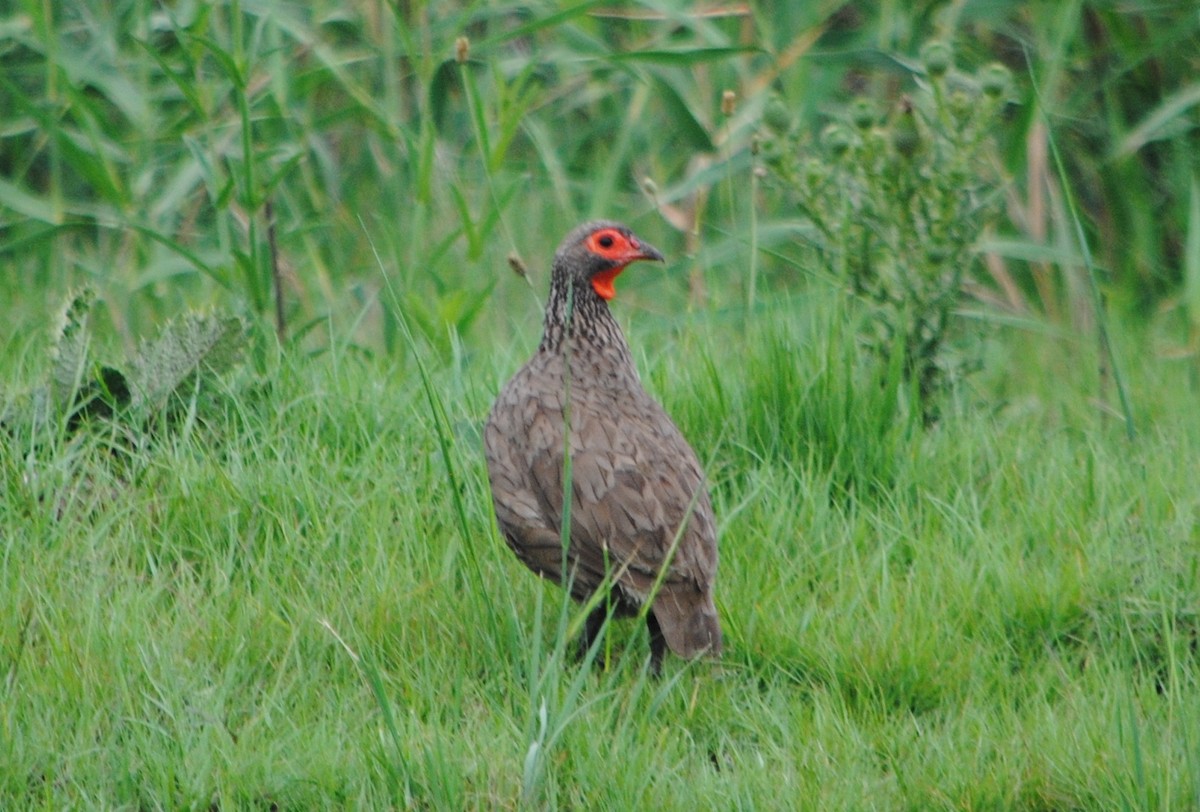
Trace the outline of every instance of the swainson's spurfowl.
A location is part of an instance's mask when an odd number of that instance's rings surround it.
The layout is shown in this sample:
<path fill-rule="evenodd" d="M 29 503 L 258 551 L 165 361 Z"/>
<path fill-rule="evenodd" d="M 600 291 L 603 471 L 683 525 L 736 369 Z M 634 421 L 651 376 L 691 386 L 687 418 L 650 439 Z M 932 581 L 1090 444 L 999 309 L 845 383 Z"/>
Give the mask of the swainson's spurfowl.
<path fill-rule="evenodd" d="M 652 670 L 658 671 L 666 648 L 685 658 L 721 652 L 722 638 L 713 596 L 718 559 L 713 514 L 700 462 L 676 426 L 642 385 L 625 338 L 607 303 L 614 297 L 614 280 L 633 260 L 663 260 L 662 254 L 618 222 L 594 221 L 568 233 L 555 254 L 541 342 L 532 359 L 500 390 L 484 431 L 486 458 L 498 525 L 511 549 L 531 571 L 569 587 L 573 597 L 584 603 L 610 580 L 609 601 L 601 601 L 588 617 L 581 643 L 585 651 L 598 633 L 610 602 L 618 615 L 635 615 L 647 601 Z M 564 552 L 561 529 L 564 512 L 564 444 L 569 434 L 571 491 L 569 542 Z"/>

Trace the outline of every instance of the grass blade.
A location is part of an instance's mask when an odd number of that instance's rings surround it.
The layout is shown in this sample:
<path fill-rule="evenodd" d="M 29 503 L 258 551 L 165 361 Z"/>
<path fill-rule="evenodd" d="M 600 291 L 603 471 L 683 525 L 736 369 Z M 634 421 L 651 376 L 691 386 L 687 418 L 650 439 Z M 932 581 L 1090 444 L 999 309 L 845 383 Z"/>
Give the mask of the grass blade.
<path fill-rule="evenodd" d="M 1064 198 L 1071 218 L 1079 251 L 1085 267 L 1096 321 L 1101 352 L 1112 374 L 1117 390 L 1127 438 L 1131 441 L 1136 440 L 1136 429 L 1127 384 L 1114 350 L 1109 328 L 1106 308 L 1098 277 L 1098 271 L 1093 261 L 1088 242 L 1069 179 L 1054 134 L 1053 128 L 1038 94 L 1038 102 L 1045 125 L 1048 143 Z M 1033 76 L 1032 62 L 1029 75 Z M 1034 91 L 1038 93 L 1035 80 Z"/>

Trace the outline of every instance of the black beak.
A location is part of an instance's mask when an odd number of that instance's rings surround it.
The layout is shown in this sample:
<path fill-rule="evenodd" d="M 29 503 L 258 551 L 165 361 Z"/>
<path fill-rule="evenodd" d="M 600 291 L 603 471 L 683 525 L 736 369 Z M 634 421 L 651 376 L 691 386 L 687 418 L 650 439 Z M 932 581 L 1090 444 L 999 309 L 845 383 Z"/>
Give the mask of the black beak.
<path fill-rule="evenodd" d="M 660 251 L 648 243 L 638 240 L 637 247 L 640 253 L 637 259 L 665 262 L 665 258 Z"/>

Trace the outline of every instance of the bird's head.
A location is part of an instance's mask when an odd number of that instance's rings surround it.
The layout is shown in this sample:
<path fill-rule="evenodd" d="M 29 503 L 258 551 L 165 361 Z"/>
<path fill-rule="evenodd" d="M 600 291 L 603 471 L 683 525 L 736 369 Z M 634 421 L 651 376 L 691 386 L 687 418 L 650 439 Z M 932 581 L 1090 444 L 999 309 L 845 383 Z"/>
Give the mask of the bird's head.
<path fill-rule="evenodd" d="M 663 261 L 664 257 L 657 249 L 636 237 L 626 225 L 612 221 L 594 221 L 584 224 L 571 231 L 560 245 L 555 255 L 553 273 L 576 286 L 590 285 L 597 295 L 606 300 L 611 300 L 615 295 L 614 280 L 631 262 L 639 260 Z"/>

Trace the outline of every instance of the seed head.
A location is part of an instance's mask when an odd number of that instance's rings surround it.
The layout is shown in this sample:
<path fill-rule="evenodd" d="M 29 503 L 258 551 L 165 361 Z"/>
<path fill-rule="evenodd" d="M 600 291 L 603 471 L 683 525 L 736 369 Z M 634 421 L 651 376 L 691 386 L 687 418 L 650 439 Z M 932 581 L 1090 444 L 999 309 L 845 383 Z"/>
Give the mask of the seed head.
<path fill-rule="evenodd" d="M 721 102 L 721 113 L 727 117 L 732 115 L 735 109 L 736 95 L 734 91 L 728 89 L 723 92 Z"/>
<path fill-rule="evenodd" d="M 994 99 L 1002 96 L 1008 91 L 1011 81 L 1011 72 L 1003 65 L 999 63 L 991 63 L 982 69 L 979 76 L 979 81 L 983 91 L 987 96 Z"/>
<path fill-rule="evenodd" d="M 527 269 L 523 261 L 517 253 L 514 251 L 507 256 L 507 261 L 511 270 L 520 277 L 527 280 L 529 279 Z"/>
<path fill-rule="evenodd" d="M 834 157 L 842 157 L 851 147 L 853 140 L 851 133 L 845 126 L 839 123 L 832 123 L 822 130 L 822 141 Z"/>
<path fill-rule="evenodd" d="M 926 43 L 921 50 L 921 57 L 927 72 L 932 78 L 939 78 L 945 75 L 951 66 L 953 58 L 952 48 L 945 42 L 936 40 Z"/>
<path fill-rule="evenodd" d="M 859 98 L 854 101 L 850 108 L 849 115 L 850 119 L 854 126 L 861 130 L 867 130 L 874 124 L 876 115 L 874 105 L 869 99 L 863 98 Z"/>
<path fill-rule="evenodd" d="M 778 98 L 774 98 L 767 105 L 763 113 L 763 121 L 770 130 L 777 134 L 783 135 L 789 132 L 792 126 L 792 115 L 784 103 Z"/>

